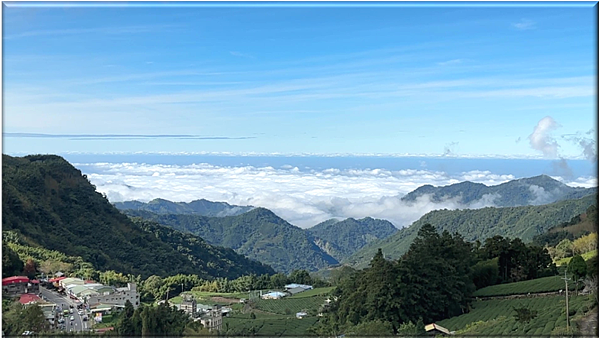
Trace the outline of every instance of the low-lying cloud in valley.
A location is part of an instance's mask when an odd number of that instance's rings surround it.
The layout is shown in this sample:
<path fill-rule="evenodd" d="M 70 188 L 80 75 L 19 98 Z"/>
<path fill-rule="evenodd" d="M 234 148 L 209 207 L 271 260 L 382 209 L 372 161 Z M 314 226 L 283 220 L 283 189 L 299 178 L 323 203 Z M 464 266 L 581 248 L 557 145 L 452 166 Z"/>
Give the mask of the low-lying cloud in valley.
<path fill-rule="evenodd" d="M 383 169 L 343 170 L 333 168 L 320 171 L 284 166 L 279 168 L 246 166 L 237 167 L 219 166 L 208 164 L 180 165 L 167 165 L 95 163 L 91 164 L 74 164 L 78 167 L 84 167 L 86 173 L 99 192 L 105 193 L 111 202 L 131 200 L 147 201 L 157 198 L 187 202 L 202 198 L 213 201 L 223 201 L 237 205 L 249 205 L 268 208 L 292 224 L 305 228 L 331 218 L 362 218 L 367 216 L 389 220 L 398 227 L 407 226 L 427 212 L 437 209 L 478 208 L 493 206 L 496 195 L 485 195 L 479 200 L 466 205 L 460 203 L 458 198 L 448 199 L 441 202 L 433 202 L 429 196 L 422 196 L 412 203 L 400 200 L 404 195 L 425 184 L 440 186 L 466 181 L 495 185 L 515 179 L 513 175 L 499 175 L 484 171 L 465 172 L 451 177 L 442 172 L 423 170 L 406 170 L 392 171 Z M 597 180 L 592 178 L 581 178 L 565 183 L 573 186 L 593 187 L 597 185 Z M 546 198 L 546 192 L 539 191 L 541 200 Z"/>

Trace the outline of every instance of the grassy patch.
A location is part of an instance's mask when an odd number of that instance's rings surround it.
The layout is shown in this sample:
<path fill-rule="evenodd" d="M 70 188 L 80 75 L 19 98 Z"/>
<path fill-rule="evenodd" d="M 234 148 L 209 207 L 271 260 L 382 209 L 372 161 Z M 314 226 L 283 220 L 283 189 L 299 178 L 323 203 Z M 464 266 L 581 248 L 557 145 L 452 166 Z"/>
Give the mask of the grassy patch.
<path fill-rule="evenodd" d="M 566 326 L 565 305 L 565 296 L 553 296 L 551 297 L 539 297 L 533 298 L 488 300 L 475 302 L 471 311 L 466 314 L 437 322 L 438 324 L 447 328 L 451 331 L 457 331 L 457 334 L 500 337 L 507 336 L 515 337 L 530 336 L 549 336 L 555 328 Z M 569 307 L 572 318 L 582 314 L 588 309 L 593 302 L 589 296 L 576 296 L 569 299 Z M 513 307 L 526 307 L 537 311 L 537 316 L 528 323 L 519 323 L 515 320 Z"/>
<path fill-rule="evenodd" d="M 311 290 L 305 291 L 289 297 L 286 298 L 290 299 L 293 299 L 310 297 L 315 296 L 328 296 L 329 294 L 336 287 L 322 287 L 320 288 L 315 288 Z"/>
<path fill-rule="evenodd" d="M 316 312 L 325 301 L 326 297 L 322 296 L 312 296 L 314 297 L 296 298 L 284 298 L 277 300 L 256 300 L 256 308 L 261 310 L 267 312 L 285 315 L 295 315 L 295 313 L 303 311 L 308 312 Z"/>
<path fill-rule="evenodd" d="M 267 337 L 307 337 L 307 329 L 315 324 L 319 318 L 315 317 L 307 317 L 302 319 L 298 319 L 294 316 L 268 315 L 256 313 L 256 319 L 251 319 L 249 314 L 241 314 L 223 318 L 223 329 L 225 332 L 229 330 L 236 332 L 253 329 L 256 336 Z"/>
<path fill-rule="evenodd" d="M 209 304 L 216 303 L 210 298 L 214 297 L 218 297 L 235 299 L 248 298 L 248 293 L 228 293 L 206 292 L 191 291 L 187 291 L 183 294 L 190 294 L 194 296 L 198 303 L 204 303 Z M 180 295 L 169 299 L 172 303 L 179 304 L 183 301 L 183 297 Z"/>
<path fill-rule="evenodd" d="M 598 251 L 597 249 L 582 254 L 581 256 L 582 256 L 584 260 L 588 260 L 593 257 L 598 255 Z M 555 261 L 555 263 L 557 266 L 561 266 L 566 265 L 569 263 L 572 258 L 573 257 L 566 257 L 568 258 L 563 258 Z"/>
<path fill-rule="evenodd" d="M 475 297 L 502 296 L 520 294 L 551 292 L 557 292 L 565 289 L 565 283 L 560 276 L 550 276 L 552 277 L 547 277 L 512 283 L 489 286 L 476 291 L 472 294 Z M 569 285 L 570 289 L 574 288 L 574 283 L 570 282 Z"/>

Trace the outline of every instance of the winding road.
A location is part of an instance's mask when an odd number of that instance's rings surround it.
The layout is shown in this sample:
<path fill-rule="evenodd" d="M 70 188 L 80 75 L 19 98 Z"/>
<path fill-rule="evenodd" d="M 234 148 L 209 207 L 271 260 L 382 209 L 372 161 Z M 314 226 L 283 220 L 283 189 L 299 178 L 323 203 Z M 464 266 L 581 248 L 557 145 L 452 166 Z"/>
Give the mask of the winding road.
<path fill-rule="evenodd" d="M 42 287 L 40 287 L 40 292 L 44 298 L 48 301 L 57 305 L 61 310 L 70 309 L 68 305 L 73 305 L 73 313 L 68 315 L 64 318 L 65 331 L 70 332 L 89 331 L 88 322 L 83 320 L 83 316 L 78 314 L 75 302 L 69 298 L 54 291 L 52 291 Z M 72 315 L 75 320 L 71 321 L 69 320 Z M 90 317 L 88 314 L 88 319 Z"/>

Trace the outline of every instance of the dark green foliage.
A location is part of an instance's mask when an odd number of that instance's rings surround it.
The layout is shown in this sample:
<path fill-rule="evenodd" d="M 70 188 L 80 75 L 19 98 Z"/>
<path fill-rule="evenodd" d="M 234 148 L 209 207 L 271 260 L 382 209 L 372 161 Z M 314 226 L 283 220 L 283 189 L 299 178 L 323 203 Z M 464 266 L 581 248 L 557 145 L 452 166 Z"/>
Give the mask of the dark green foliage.
<path fill-rule="evenodd" d="M 329 220 L 305 230 L 312 236 L 315 243 L 329 254 L 339 261 L 342 261 L 366 245 L 376 240 L 385 238 L 398 231 L 389 221 L 376 219 L 368 217 L 358 220 L 351 218 L 341 221 Z"/>
<path fill-rule="evenodd" d="M 158 214 L 188 214 L 213 217 L 219 217 L 239 215 L 251 210 L 255 207 L 249 206 L 242 206 L 230 205 L 224 202 L 214 202 L 203 199 L 191 201 L 190 203 L 180 202 L 173 202 L 163 199 L 155 199 L 147 203 L 136 201 L 117 202 L 113 205 L 120 210 L 143 210 Z"/>
<path fill-rule="evenodd" d="M 133 312 L 133 308 L 130 303 L 120 314 L 115 329 L 116 334 L 120 337 L 181 337 L 186 329 L 191 327 L 193 320 L 185 313 L 174 308 L 169 307 L 164 304 L 156 306 L 141 306 Z"/>
<path fill-rule="evenodd" d="M 24 306 L 17 301 L 11 304 L 5 312 L 3 309 L 2 316 L 2 329 L 5 336 L 12 337 L 20 336 L 25 331 L 33 331 L 39 334 L 49 330 L 49 324 L 46 320 L 41 308 L 36 304 Z"/>
<path fill-rule="evenodd" d="M 368 321 L 362 322 L 356 326 L 352 326 L 346 329 L 345 334 L 346 337 L 373 337 L 377 338 L 390 337 L 394 336 L 394 331 L 392 326 L 389 322 L 377 320 Z"/>
<path fill-rule="evenodd" d="M 517 322 L 524 323 L 528 323 L 535 318 L 536 318 L 538 312 L 529 308 L 525 307 L 520 307 L 518 308 L 513 306 L 513 310 L 515 311 L 514 317 Z"/>
<path fill-rule="evenodd" d="M 506 207 L 523 206 L 533 204 L 545 204 L 567 199 L 577 199 L 587 195 L 594 194 L 598 192 L 597 188 L 574 188 L 566 185 L 546 175 L 541 175 L 536 177 L 514 180 L 494 186 L 488 186 L 479 183 L 463 182 L 442 187 L 436 187 L 429 185 L 422 186 L 407 194 L 402 200 L 407 201 L 415 201 L 418 197 L 426 194 L 431 195 L 434 202 L 440 202 L 450 198 L 460 198 L 459 203 L 468 204 L 481 199 L 486 195 L 490 195 L 495 197 L 494 204 L 499 207 Z M 549 196 L 547 199 L 541 200 L 532 186 L 543 189 Z"/>
<path fill-rule="evenodd" d="M 478 262 L 472 268 L 472 280 L 476 287 L 476 289 L 480 289 L 484 287 L 496 284 L 499 282 L 499 277 L 498 258 L 494 258 L 492 259 L 486 260 Z"/>
<path fill-rule="evenodd" d="M 586 269 L 588 276 L 594 277 L 592 276 L 598 276 L 598 268 L 599 266 L 598 257 L 597 255 L 591 258 L 586 261 L 587 269 Z"/>
<path fill-rule="evenodd" d="M 471 280 L 471 267 L 476 259 L 472 245 L 464 241 L 461 236 L 443 232 L 440 236 L 432 225 L 424 225 L 407 253 L 398 262 L 386 261 L 382 252 L 378 251 L 371 261 L 371 267 L 358 272 L 349 279 L 344 279 L 334 292 L 338 299 L 333 302 L 325 320 L 315 329 L 315 333 L 333 335 L 364 322 L 375 321 L 389 322 L 396 334 L 402 324 L 421 321 L 428 323 L 463 313 L 467 310 L 470 297 L 475 288 Z"/>
<path fill-rule="evenodd" d="M 19 258 L 18 254 L 9 247 L 3 239 L 2 244 L 2 255 L 3 259 L 2 266 L 2 278 L 18 275 L 23 271 L 24 266 L 24 262 Z"/>
<path fill-rule="evenodd" d="M 165 225 L 182 232 L 187 232 L 200 236 L 210 244 L 234 249 L 238 253 L 269 265 L 278 271 L 287 273 L 297 269 L 305 269 L 312 271 L 338 263 L 335 259 L 326 253 L 311 241 L 310 236 L 303 230 L 290 224 L 267 209 L 257 208 L 241 215 L 226 217 L 206 217 L 194 215 L 159 215 L 144 211 L 137 211 L 129 210 L 125 212 L 132 216 L 137 216 Z"/>
<path fill-rule="evenodd" d="M 561 223 L 542 234 L 538 235 L 533 238 L 533 243 L 542 246 L 548 246 L 555 247 L 562 241 L 566 239 L 571 241 L 593 232 L 597 232 L 598 224 L 598 207 L 595 205 L 590 205 L 584 213 L 574 216 L 570 221 Z"/>
<path fill-rule="evenodd" d="M 518 237 L 512 240 L 498 236 L 486 239 L 484 245 L 479 250 L 479 255 L 481 259 L 487 260 L 497 258 L 498 273 L 500 282 L 512 282 L 535 279 L 536 278 L 556 274 L 556 266 L 552 263 L 552 259 L 545 248 L 533 245 L 525 245 Z"/>
<path fill-rule="evenodd" d="M 536 235 L 543 233 L 560 222 L 568 221 L 573 217 L 582 213 L 597 201 L 597 195 L 591 195 L 575 200 L 566 200 L 546 205 L 497 208 L 490 207 L 474 210 L 440 210 L 429 212 L 414 223 L 409 227 L 401 229 L 388 238 L 370 243 L 344 261 L 355 267 L 364 268 L 376 252 L 378 248 L 382 248 L 386 254 L 386 258 L 397 259 L 407 251 L 412 241 L 416 238 L 418 231 L 423 224 L 435 224 L 438 231 L 446 230 L 452 233 L 457 232 L 463 236 L 467 241 L 485 240 L 496 235 L 501 235 L 505 237 L 519 238 L 526 242 L 530 241 Z"/>
<path fill-rule="evenodd" d="M 567 271 L 572 274 L 573 279 L 576 283 L 576 291 L 578 290 L 579 284 L 580 279 L 583 279 L 587 274 L 587 266 L 585 261 L 581 255 L 577 255 L 572 258 L 568 264 Z"/>
<path fill-rule="evenodd" d="M 3 230 L 14 230 L 25 244 L 34 247 L 40 247 L 61 252 L 69 256 L 78 256 L 101 271 L 112 270 L 125 274 L 148 276 L 153 274 L 165 276 L 181 273 L 188 274 L 217 275 L 234 267 L 240 267 L 238 272 L 253 273 L 255 267 L 261 267 L 239 256 L 235 257 L 230 251 L 217 248 L 207 245 L 194 248 L 178 248 L 193 241 L 202 242 L 199 238 L 192 239 L 179 236 L 170 231 L 160 232 L 158 226 L 154 229 L 158 234 L 149 232 L 134 224 L 107 201 L 81 173 L 61 157 L 50 155 L 29 156 L 18 158 L 3 155 Z M 183 243 L 167 244 L 160 237 L 165 234 L 173 239 L 186 239 Z M 244 271 L 243 267 L 250 264 L 249 270 Z M 198 252 L 203 247 L 203 253 Z"/>

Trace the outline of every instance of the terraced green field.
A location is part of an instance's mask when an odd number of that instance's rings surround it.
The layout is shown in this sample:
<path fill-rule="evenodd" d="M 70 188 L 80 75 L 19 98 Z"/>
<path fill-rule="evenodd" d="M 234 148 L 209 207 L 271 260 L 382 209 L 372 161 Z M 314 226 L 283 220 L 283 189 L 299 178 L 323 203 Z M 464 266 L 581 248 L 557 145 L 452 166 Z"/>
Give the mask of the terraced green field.
<path fill-rule="evenodd" d="M 284 298 L 277 300 L 257 300 L 256 304 L 256 308 L 263 311 L 273 313 L 285 315 L 288 314 L 295 315 L 296 312 L 316 310 L 323 304 L 326 298 L 325 296 L 311 296 L 313 297 L 293 298 Z"/>
<path fill-rule="evenodd" d="M 290 299 L 294 299 L 310 297 L 315 296 L 328 296 L 329 294 L 336 287 L 323 287 L 319 288 L 314 288 L 314 289 L 299 293 L 295 295 L 286 298 Z"/>
<path fill-rule="evenodd" d="M 296 319 L 294 315 L 289 316 L 257 314 L 257 319 L 252 319 L 247 315 L 233 315 L 223 319 L 223 330 L 232 329 L 240 330 L 254 328 L 256 335 L 263 337 L 305 337 L 309 335 L 305 331 L 317 322 L 318 317 L 306 317 L 302 319 Z"/>
<path fill-rule="evenodd" d="M 523 336 L 548 336 L 555 328 L 566 326 L 565 305 L 565 296 L 553 296 L 551 297 L 541 297 L 514 299 L 498 299 L 475 302 L 471 311 L 466 314 L 437 322 L 440 325 L 452 331 L 457 331 L 457 334 L 495 337 L 508 336 L 516 337 Z M 569 306 L 571 317 L 583 314 L 593 302 L 589 296 L 578 296 L 569 299 Z M 528 323 L 519 323 L 515 320 L 513 307 L 525 307 L 538 311 L 537 316 Z"/>
<path fill-rule="evenodd" d="M 199 303 L 215 303 L 210 299 L 213 297 L 219 297 L 237 299 L 244 298 L 248 298 L 248 293 L 227 293 L 205 292 L 191 291 L 187 291 L 183 294 L 192 294 Z M 169 299 L 172 303 L 179 304 L 182 302 L 182 296 L 177 296 Z"/>
<path fill-rule="evenodd" d="M 542 278 L 519 282 L 489 286 L 476 291 L 472 294 L 475 297 L 502 296 L 518 294 L 553 292 L 565 289 L 565 283 L 560 276 L 551 276 Z M 569 288 L 570 290 L 575 288 L 575 284 L 570 281 Z"/>

